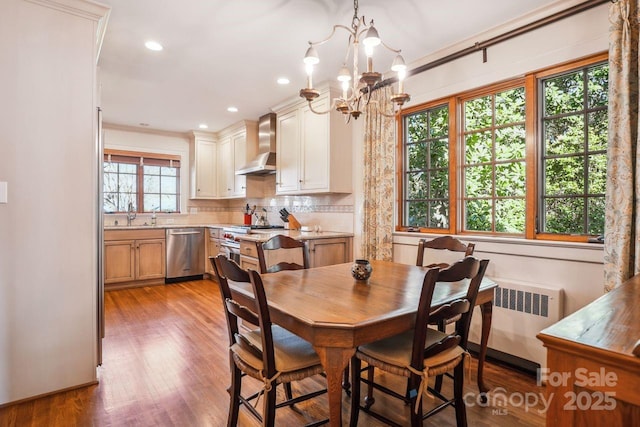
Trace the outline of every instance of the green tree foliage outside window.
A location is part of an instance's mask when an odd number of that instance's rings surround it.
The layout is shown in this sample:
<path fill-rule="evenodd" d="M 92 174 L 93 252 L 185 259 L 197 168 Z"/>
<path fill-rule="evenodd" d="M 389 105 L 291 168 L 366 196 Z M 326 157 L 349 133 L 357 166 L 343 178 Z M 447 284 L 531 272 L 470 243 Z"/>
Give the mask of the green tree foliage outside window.
<path fill-rule="evenodd" d="M 525 230 L 526 207 L 525 202 L 526 179 L 525 156 L 525 92 L 523 86 L 513 89 L 480 97 L 464 102 L 463 109 L 464 128 L 463 132 L 464 150 L 463 179 L 464 229 L 470 231 L 479 231 L 518 234 L 523 234 Z"/>
<path fill-rule="evenodd" d="M 449 197 L 449 116 L 448 106 L 444 105 L 425 110 L 415 114 L 404 117 L 405 155 L 405 222 L 408 226 L 441 229 L 448 229 L 450 224 Z"/>
<path fill-rule="evenodd" d="M 608 118 L 607 114 L 608 94 L 608 64 L 599 64 L 576 71 L 542 80 L 542 127 L 543 131 L 541 161 L 542 181 L 540 211 L 540 231 L 546 233 L 593 235 L 603 234 L 604 228 L 604 198 L 606 178 L 606 158 Z"/>

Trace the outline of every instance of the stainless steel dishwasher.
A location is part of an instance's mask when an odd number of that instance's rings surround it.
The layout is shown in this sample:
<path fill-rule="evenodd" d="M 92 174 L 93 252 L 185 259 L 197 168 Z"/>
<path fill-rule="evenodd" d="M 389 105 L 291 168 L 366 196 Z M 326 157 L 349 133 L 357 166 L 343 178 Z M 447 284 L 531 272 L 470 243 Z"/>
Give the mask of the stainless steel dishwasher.
<path fill-rule="evenodd" d="M 166 231 L 166 277 L 165 282 L 169 283 L 181 280 L 202 279 L 205 270 L 204 261 L 204 228 L 168 228 Z"/>

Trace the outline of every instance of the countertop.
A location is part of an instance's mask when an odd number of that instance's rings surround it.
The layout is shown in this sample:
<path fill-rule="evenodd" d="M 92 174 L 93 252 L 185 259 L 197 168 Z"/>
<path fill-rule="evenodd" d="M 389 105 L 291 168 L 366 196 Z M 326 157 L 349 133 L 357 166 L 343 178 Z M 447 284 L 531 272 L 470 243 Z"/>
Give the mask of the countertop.
<path fill-rule="evenodd" d="M 298 240 L 307 239 L 316 239 L 346 237 L 353 237 L 353 233 L 331 231 L 311 232 L 305 232 L 297 230 L 277 229 L 273 229 L 263 230 L 254 230 L 249 234 L 237 236 L 242 240 L 258 242 L 265 241 L 276 235 L 283 234 Z M 138 230 L 180 228 L 221 228 L 233 226 L 231 224 L 162 224 L 153 226 L 149 225 L 134 225 L 128 226 L 124 225 L 112 226 L 105 226 L 104 230 L 108 231 L 119 230 Z"/>

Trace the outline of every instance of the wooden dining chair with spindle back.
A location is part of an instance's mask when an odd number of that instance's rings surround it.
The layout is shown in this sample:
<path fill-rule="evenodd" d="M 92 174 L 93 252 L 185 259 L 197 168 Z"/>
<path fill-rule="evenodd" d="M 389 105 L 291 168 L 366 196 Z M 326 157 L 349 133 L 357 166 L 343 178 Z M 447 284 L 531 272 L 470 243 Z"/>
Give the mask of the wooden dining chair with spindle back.
<path fill-rule="evenodd" d="M 260 268 L 260 274 L 272 273 L 284 270 L 296 270 L 309 268 L 309 257 L 307 243 L 303 241 L 296 240 L 286 235 L 276 235 L 266 241 L 256 243 L 258 259 Z"/>
<path fill-rule="evenodd" d="M 488 264 L 489 260 L 479 260 L 471 256 L 454 263 L 448 269 L 431 268 L 425 273 L 418 308 L 415 327 L 409 331 L 365 345 L 359 346 L 351 360 L 351 417 L 350 426 L 355 427 L 361 410 L 390 425 L 399 424 L 371 408 L 375 402 L 372 390 L 376 389 L 411 405 L 411 427 L 422 426 L 422 420 L 449 406 L 455 407 L 457 427 L 466 427 L 466 409 L 463 397 L 464 373 L 464 366 L 470 357 L 466 348 L 471 318 L 480 285 Z M 437 282 L 466 282 L 467 289 L 464 297 L 443 305 L 431 312 L 432 300 Z M 403 395 L 374 381 L 375 368 L 391 374 L 407 377 L 410 385 L 410 392 Z M 454 398 L 444 397 L 440 391 L 428 386 L 429 377 L 439 375 L 454 370 Z M 453 331 L 446 333 L 429 328 L 428 325 L 440 319 L 450 318 L 457 315 L 461 315 Z M 423 415 L 422 406 L 423 393 L 427 391 L 444 402 Z M 368 391 L 363 406 L 360 401 L 361 383 L 368 384 Z M 361 369 L 362 360 L 367 364 L 367 368 Z M 361 377 L 366 372 L 367 378 Z"/>
<path fill-rule="evenodd" d="M 223 255 L 219 255 L 211 260 L 220 288 L 228 329 L 230 367 L 231 371 L 230 402 L 227 425 L 235 427 L 238 422 L 239 409 L 241 404 L 265 426 L 274 426 L 276 409 L 286 406 L 290 406 L 326 393 L 326 389 L 317 390 L 292 398 L 290 383 L 319 374 L 324 371 L 317 354 L 310 343 L 281 327 L 271 323 L 266 296 L 260 274 L 252 270 L 246 271 Z M 255 299 L 255 311 L 235 301 L 229 285 L 230 282 L 251 283 Z M 262 385 L 260 391 L 249 396 L 241 395 L 242 381 L 244 375 L 257 379 Z M 285 384 L 286 400 L 276 403 L 276 388 L 278 384 Z M 253 325 L 259 325 L 256 329 L 245 331 L 239 327 L 239 318 Z M 253 405 L 263 396 L 263 410 L 261 415 Z M 316 426 L 324 424 L 326 419 L 307 425 Z"/>
<path fill-rule="evenodd" d="M 430 240 L 428 239 L 420 239 L 418 243 L 418 247 L 416 265 L 419 266 L 434 267 L 447 268 L 450 263 L 440 262 L 430 263 L 425 266 L 425 254 L 428 252 L 427 249 L 440 251 L 457 252 L 465 254 L 460 257 L 461 258 L 472 255 L 473 255 L 475 247 L 473 243 L 466 244 L 459 240 L 451 236 L 442 236 Z"/>

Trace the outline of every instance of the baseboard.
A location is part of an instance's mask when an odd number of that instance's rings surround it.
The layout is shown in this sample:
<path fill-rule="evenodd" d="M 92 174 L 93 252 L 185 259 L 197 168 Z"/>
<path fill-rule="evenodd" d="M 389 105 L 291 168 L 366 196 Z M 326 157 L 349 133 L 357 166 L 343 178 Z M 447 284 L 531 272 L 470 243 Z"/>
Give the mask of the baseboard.
<path fill-rule="evenodd" d="M 174 278 L 165 278 L 165 284 L 169 284 L 178 282 L 187 281 L 203 280 L 203 274 L 198 275 L 186 276 Z"/>
<path fill-rule="evenodd" d="M 487 348 L 487 359 L 528 374 L 533 375 L 537 375 L 540 364 L 497 350 L 491 348 Z M 469 351 L 476 356 L 478 355 L 480 347 L 478 344 L 469 342 L 468 347 Z"/>
<path fill-rule="evenodd" d="M 99 384 L 99 380 L 95 380 L 90 382 L 77 385 L 37 395 L 5 403 L 0 404 L 0 409 L 4 409 L 11 406 L 39 399 L 45 397 L 74 390 L 87 387 L 92 386 Z"/>

